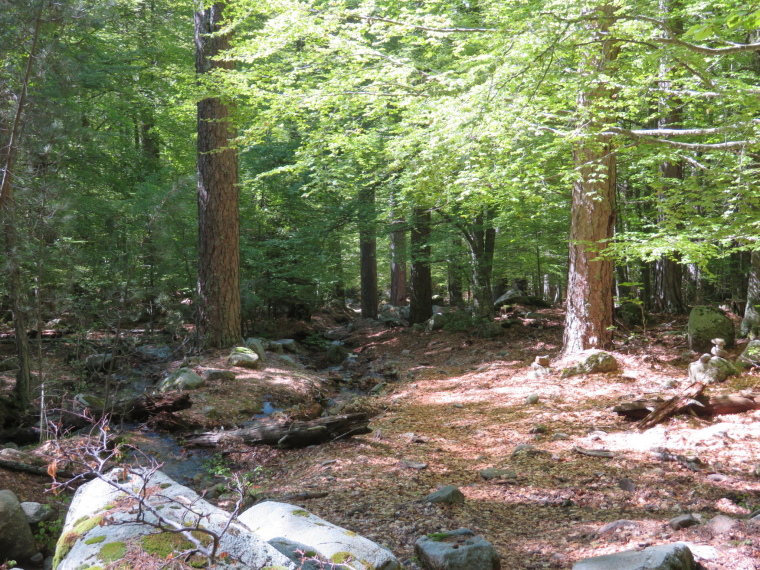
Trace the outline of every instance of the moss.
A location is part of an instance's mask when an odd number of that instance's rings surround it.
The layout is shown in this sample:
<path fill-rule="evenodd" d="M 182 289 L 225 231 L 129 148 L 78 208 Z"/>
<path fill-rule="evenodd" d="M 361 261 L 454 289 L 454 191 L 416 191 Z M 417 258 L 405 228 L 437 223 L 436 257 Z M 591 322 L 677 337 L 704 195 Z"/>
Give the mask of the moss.
<path fill-rule="evenodd" d="M 163 532 L 149 535 L 142 537 L 141 542 L 142 549 L 147 553 L 160 558 L 164 559 L 171 554 L 177 551 L 182 551 L 192 547 L 192 544 L 180 534 Z"/>
<path fill-rule="evenodd" d="M 74 545 L 80 537 L 80 535 L 73 531 L 69 531 L 61 536 L 57 542 L 52 565 L 53 570 L 56 570 L 58 566 L 65 558 L 71 550 Z"/>
<path fill-rule="evenodd" d="M 115 508 L 117 506 L 111 502 L 103 507 L 103 510 L 111 510 Z"/>
<path fill-rule="evenodd" d="M 89 516 L 84 516 L 78 519 L 74 522 L 74 526 L 76 526 L 84 522 L 90 518 Z"/>
<path fill-rule="evenodd" d="M 299 509 L 292 511 L 292 514 L 298 516 L 305 517 L 309 517 L 310 515 L 311 514 L 307 511 L 302 509 Z"/>
<path fill-rule="evenodd" d="M 343 551 L 341 551 L 334 554 L 330 557 L 330 561 L 334 564 L 343 564 L 348 562 L 353 559 L 351 553 Z"/>
<path fill-rule="evenodd" d="M 102 542 L 106 539 L 106 535 L 100 535 L 87 539 L 84 544 L 93 544 Z"/>
<path fill-rule="evenodd" d="M 449 537 L 450 536 L 446 533 L 432 533 L 427 535 L 427 539 L 428 538 L 434 541 L 439 542 L 443 541 Z"/>
<path fill-rule="evenodd" d="M 116 542 L 108 543 L 103 546 L 98 554 L 98 558 L 104 562 L 108 563 L 117 561 L 125 556 L 127 550 L 125 542 Z"/>
<path fill-rule="evenodd" d="M 104 515 L 102 514 L 95 517 L 90 518 L 85 516 L 85 520 L 80 519 L 81 522 L 75 525 L 72 531 L 76 533 L 81 536 L 85 534 L 100 524 L 104 517 Z"/>
<path fill-rule="evenodd" d="M 357 536 L 357 533 L 349 530 L 347 530 L 343 533 L 346 535 L 350 537 L 354 537 Z"/>
<path fill-rule="evenodd" d="M 162 490 L 170 487 L 173 485 L 170 483 L 164 483 L 160 485 L 160 487 Z"/>

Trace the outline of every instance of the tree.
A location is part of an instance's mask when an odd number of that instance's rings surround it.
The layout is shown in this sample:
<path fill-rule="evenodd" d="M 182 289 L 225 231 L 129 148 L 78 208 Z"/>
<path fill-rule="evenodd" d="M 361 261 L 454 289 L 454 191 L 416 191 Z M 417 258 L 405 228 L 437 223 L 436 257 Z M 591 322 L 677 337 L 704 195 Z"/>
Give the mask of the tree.
<path fill-rule="evenodd" d="M 360 190 L 358 203 L 360 208 L 359 219 L 360 259 L 361 305 L 361 315 L 365 318 L 377 318 L 379 301 L 377 279 L 377 253 L 375 219 L 376 215 L 375 202 L 375 188 L 371 185 Z"/>
<path fill-rule="evenodd" d="M 212 347 L 227 347 L 239 342 L 241 337 L 240 262 L 238 161 L 237 149 L 232 146 L 236 133 L 230 117 L 230 104 L 217 95 L 198 101 L 198 224 L 199 246 L 198 277 L 199 312 L 198 325 L 201 336 Z M 201 76 L 211 74 L 215 71 L 233 69 L 234 63 L 221 59 L 223 51 L 230 49 L 230 33 L 221 31 L 225 4 L 219 2 L 195 13 L 196 72 Z"/>
<path fill-rule="evenodd" d="M 421 323 L 432 317 L 432 280 L 430 262 L 431 251 L 430 242 L 430 233 L 431 215 L 430 211 L 421 207 L 416 207 L 413 212 L 410 244 L 411 250 L 411 286 L 409 324 Z"/>

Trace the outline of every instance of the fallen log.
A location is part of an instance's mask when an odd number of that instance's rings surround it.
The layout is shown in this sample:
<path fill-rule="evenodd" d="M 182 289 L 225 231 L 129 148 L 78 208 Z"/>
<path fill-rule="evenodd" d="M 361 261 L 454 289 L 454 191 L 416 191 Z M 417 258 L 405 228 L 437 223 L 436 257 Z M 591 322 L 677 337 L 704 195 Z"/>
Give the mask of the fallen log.
<path fill-rule="evenodd" d="M 735 414 L 760 409 L 760 392 L 750 394 L 735 394 L 710 396 L 702 395 L 673 412 L 673 414 L 692 413 L 698 416 L 705 417 L 727 414 Z M 659 398 L 622 403 L 613 407 L 612 411 L 631 420 L 641 420 L 663 404 L 663 400 Z"/>
<path fill-rule="evenodd" d="M 358 413 L 326 417 L 310 421 L 276 422 L 272 420 L 262 420 L 256 425 L 234 430 L 207 432 L 189 437 L 186 442 L 187 446 L 208 447 L 213 447 L 225 441 L 241 440 L 248 445 L 255 445 L 260 444 L 283 447 L 301 447 L 323 443 L 356 435 L 369 433 L 373 431 L 368 427 L 369 419 L 365 414 Z"/>
<path fill-rule="evenodd" d="M 701 395 L 706 386 L 703 383 L 697 382 L 688 387 L 681 395 L 677 395 L 662 403 L 649 414 L 637 423 L 638 430 L 645 430 L 650 428 L 678 412 L 680 410 L 694 403 Z"/>

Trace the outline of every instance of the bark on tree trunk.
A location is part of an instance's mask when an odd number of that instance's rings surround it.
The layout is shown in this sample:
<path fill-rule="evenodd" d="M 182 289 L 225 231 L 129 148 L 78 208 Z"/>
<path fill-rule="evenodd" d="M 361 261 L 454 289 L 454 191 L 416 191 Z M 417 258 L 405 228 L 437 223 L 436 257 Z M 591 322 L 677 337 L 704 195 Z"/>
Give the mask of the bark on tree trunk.
<path fill-rule="evenodd" d="M 616 162 L 610 138 L 598 135 L 592 139 L 577 144 L 573 152 L 573 159 L 579 174 L 572 190 L 568 288 L 563 353 L 570 354 L 592 348 L 609 348 L 612 344 L 613 308 L 613 261 L 600 257 L 614 232 L 615 218 L 615 190 Z M 613 95 L 613 89 L 599 80 L 594 88 L 580 94 L 578 104 L 586 131 L 591 135 L 605 124 L 603 105 Z M 600 51 L 588 54 L 587 73 L 613 73 L 612 66 L 620 49 L 614 40 L 603 39 L 592 46 Z M 596 36 L 602 37 L 606 35 L 613 8 L 606 4 L 598 9 L 603 15 L 590 23 Z"/>
<path fill-rule="evenodd" d="M 485 214 L 478 214 L 470 228 L 461 228 L 470 248 L 471 261 L 473 301 L 475 312 L 475 316 L 483 318 L 493 318 L 494 312 L 491 279 L 496 231 L 491 225 L 491 221 L 496 213 L 492 210 L 488 210 Z"/>
<path fill-rule="evenodd" d="M 431 215 L 429 211 L 421 208 L 414 209 L 410 243 L 412 256 L 411 265 L 411 295 L 409 324 L 421 323 L 432 317 L 432 282 L 430 262 L 431 251 L 429 242 L 430 238 L 430 231 Z"/>
<path fill-rule="evenodd" d="M 406 252 L 407 246 L 406 239 L 405 220 L 403 218 L 394 220 L 391 225 L 390 243 L 391 267 L 390 304 L 396 306 L 405 306 L 407 302 L 406 279 L 407 281 Z"/>
<path fill-rule="evenodd" d="M 360 241 L 360 270 L 361 292 L 361 317 L 377 319 L 379 299 L 377 281 L 377 266 L 375 220 L 375 189 L 370 187 L 361 190 L 359 195 L 360 213 L 359 237 Z"/>
<path fill-rule="evenodd" d="M 238 155 L 232 144 L 236 133 L 230 119 L 230 106 L 219 98 L 213 97 L 198 102 L 198 165 L 199 247 L 198 288 L 200 302 L 198 326 L 202 341 L 213 347 L 229 347 L 239 342 L 242 334 L 239 266 Z M 220 52 L 230 47 L 230 34 L 219 34 L 225 3 L 217 3 L 195 13 L 196 72 L 202 75 L 216 68 L 233 69 L 234 63 L 215 59 Z"/>
<path fill-rule="evenodd" d="M 462 305 L 464 301 L 461 270 L 460 266 L 459 257 L 462 247 L 461 239 L 458 237 L 453 237 L 451 245 L 451 252 L 448 259 L 447 276 L 447 283 L 449 299 L 449 304 L 452 306 Z"/>
<path fill-rule="evenodd" d="M 741 325 L 740 333 L 742 337 L 748 337 L 752 339 L 760 337 L 760 313 L 758 310 L 760 307 L 760 251 L 751 251 L 751 262 L 748 282 L 747 295 L 747 299 L 744 316 Z"/>

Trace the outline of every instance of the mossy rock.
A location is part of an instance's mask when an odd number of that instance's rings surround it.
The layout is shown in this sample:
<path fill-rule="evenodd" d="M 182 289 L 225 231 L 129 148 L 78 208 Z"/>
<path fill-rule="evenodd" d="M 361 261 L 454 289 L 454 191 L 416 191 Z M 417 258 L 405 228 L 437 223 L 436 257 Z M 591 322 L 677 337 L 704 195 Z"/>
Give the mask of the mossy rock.
<path fill-rule="evenodd" d="M 57 542 L 52 564 L 53 570 L 56 570 L 59 565 L 66 557 L 81 536 L 81 535 L 73 531 L 70 531 L 61 535 Z"/>
<path fill-rule="evenodd" d="M 330 562 L 334 564 L 344 564 L 352 560 L 354 558 L 350 552 L 343 551 L 334 553 L 330 558 Z"/>
<path fill-rule="evenodd" d="M 712 339 L 721 338 L 725 340 L 727 349 L 734 345 L 735 333 L 732 321 L 718 308 L 706 305 L 701 305 L 693 308 L 689 315 L 688 328 L 688 337 L 690 349 L 699 352 L 709 352 L 713 346 Z"/>
<path fill-rule="evenodd" d="M 99 535 L 85 540 L 85 544 L 94 544 L 99 543 L 105 541 L 106 537 L 106 535 Z"/>
<path fill-rule="evenodd" d="M 127 547 L 126 543 L 121 541 L 108 543 L 102 547 L 97 556 L 102 562 L 109 563 L 114 562 L 122 558 L 126 555 Z"/>
<path fill-rule="evenodd" d="M 164 559 L 174 552 L 187 550 L 192 547 L 192 543 L 178 533 L 171 533 L 162 532 L 143 536 L 140 541 L 141 548 L 148 554 Z"/>

